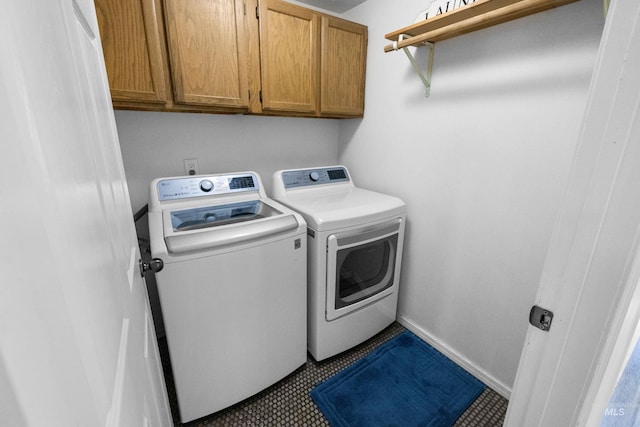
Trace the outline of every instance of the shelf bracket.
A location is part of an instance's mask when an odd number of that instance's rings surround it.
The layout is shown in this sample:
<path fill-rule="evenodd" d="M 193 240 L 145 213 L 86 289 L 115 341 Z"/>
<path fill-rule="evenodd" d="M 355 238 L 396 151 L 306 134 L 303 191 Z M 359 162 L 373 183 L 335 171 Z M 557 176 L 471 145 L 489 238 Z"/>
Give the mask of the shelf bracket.
<path fill-rule="evenodd" d="M 402 47 L 402 48 L 425 87 L 425 97 L 429 97 L 430 93 L 431 79 L 435 45 L 430 42 L 421 42 L 420 44 L 428 47 L 429 50 L 426 74 L 421 68 L 412 54 L 407 47 Z M 404 34 L 399 34 L 399 40 L 393 43 L 393 49 L 398 51 L 398 42 L 411 37 Z"/>

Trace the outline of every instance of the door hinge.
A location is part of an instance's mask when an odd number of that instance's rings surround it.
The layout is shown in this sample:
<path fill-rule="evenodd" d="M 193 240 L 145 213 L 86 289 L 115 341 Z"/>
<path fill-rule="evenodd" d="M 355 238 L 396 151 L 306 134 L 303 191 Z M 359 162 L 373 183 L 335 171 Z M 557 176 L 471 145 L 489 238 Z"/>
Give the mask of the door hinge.
<path fill-rule="evenodd" d="M 261 89 L 259 92 L 259 98 L 261 105 L 263 101 L 262 93 Z"/>
<path fill-rule="evenodd" d="M 550 330 L 550 328 L 554 314 L 549 310 L 540 307 L 536 305 L 532 307 L 529 316 L 529 320 L 530 324 L 544 331 Z"/>
<path fill-rule="evenodd" d="M 259 19 L 259 8 L 257 5 L 255 9 L 256 15 L 256 19 Z"/>

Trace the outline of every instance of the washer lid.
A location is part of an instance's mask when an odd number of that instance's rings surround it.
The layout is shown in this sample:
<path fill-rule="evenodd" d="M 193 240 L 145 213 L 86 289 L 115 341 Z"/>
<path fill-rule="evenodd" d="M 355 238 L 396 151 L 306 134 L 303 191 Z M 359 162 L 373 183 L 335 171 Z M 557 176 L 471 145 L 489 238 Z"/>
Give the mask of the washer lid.
<path fill-rule="evenodd" d="M 250 200 L 230 204 L 203 206 L 177 210 L 163 210 L 162 217 L 164 238 L 168 252 L 177 253 L 214 248 L 263 238 L 297 228 L 299 224 L 294 214 L 289 211 L 284 212 L 271 205 L 264 200 Z"/>
<path fill-rule="evenodd" d="M 317 231 L 330 230 L 373 222 L 391 217 L 404 215 L 406 211 L 404 202 L 399 198 L 350 186 L 314 188 L 313 190 L 300 190 L 287 192 L 286 196 L 277 200 L 297 211 L 303 216 L 309 227 Z"/>
<path fill-rule="evenodd" d="M 275 216 L 283 213 L 276 209 L 258 200 L 247 201 L 222 205 L 217 205 L 170 211 L 171 224 L 174 232 L 193 230 L 231 224 Z"/>

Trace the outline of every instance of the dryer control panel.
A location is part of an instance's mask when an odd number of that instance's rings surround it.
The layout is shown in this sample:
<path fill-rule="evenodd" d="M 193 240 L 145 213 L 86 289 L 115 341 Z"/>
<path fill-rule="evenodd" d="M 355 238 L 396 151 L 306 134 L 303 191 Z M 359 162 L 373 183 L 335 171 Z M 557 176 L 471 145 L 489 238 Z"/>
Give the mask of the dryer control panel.
<path fill-rule="evenodd" d="M 259 181 L 254 173 L 248 173 L 246 174 L 218 175 L 212 176 L 195 176 L 172 178 L 165 179 L 158 181 L 157 186 L 158 199 L 161 201 L 226 194 L 247 191 L 258 191 L 259 187 Z"/>
<path fill-rule="evenodd" d="M 345 167 L 339 166 L 335 166 L 331 167 L 296 170 L 282 171 L 282 179 L 285 189 L 317 185 L 321 185 L 335 183 L 340 183 L 349 182 L 350 180 L 348 173 Z"/>

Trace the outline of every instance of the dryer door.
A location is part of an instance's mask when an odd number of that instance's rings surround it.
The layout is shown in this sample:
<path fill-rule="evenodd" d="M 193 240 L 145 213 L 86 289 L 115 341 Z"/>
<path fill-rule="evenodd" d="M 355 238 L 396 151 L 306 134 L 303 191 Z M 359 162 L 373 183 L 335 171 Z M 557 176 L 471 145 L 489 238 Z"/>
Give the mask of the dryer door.
<path fill-rule="evenodd" d="M 398 219 L 344 233 L 329 235 L 327 245 L 327 296 L 326 317 L 328 321 L 336 319 L 362 307 L 387 296 L 396 291 L 398 286 L 398 278 L 396 272 L 396 266 L 399 261 L 398 252 L 398 243 L 402 220 Z"/>

